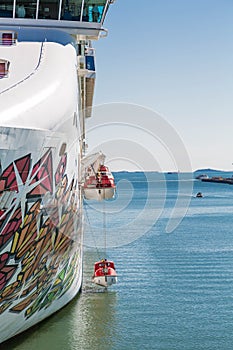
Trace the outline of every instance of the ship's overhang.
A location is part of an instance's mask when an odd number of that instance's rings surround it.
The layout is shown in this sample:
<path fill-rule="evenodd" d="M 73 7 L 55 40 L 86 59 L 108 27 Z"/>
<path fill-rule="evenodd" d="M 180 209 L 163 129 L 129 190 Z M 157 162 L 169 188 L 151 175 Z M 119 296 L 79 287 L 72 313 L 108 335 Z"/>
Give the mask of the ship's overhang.
<path fill-rule="evenodd" d="M 17 18 L 9 20 L 9 18 L 6 19 L 1 17 L 0 22 L 0 30 L 9 29 L 18 31 L 19 28 L 42 29 L 53 29 L 63 31 L 70 34 L 75 35 L 80 39 L 84 38 L 92 40 L 98 40 L 100 36 L 107 36 L 107 29 L 103 28 L 101 23 L 92 23 L 80 22 L 61 20 L 57 21 L 45 19 L 37 19 L 39 20 L 31 19 L 19 19 Z"/>

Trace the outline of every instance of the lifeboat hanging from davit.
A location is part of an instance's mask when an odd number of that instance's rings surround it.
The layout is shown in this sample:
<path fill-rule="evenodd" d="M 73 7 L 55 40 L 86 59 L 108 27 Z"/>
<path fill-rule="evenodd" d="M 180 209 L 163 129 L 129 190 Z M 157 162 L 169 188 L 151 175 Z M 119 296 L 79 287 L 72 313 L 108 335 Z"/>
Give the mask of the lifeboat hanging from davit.
<path fill-rule="evenodd" d="M 87 166 L 85 170 L 83 190 L 84 194 L 84 198 L 88 200 L 102 200 L 114 198 L 116 186 L 115 185 L 114 178 L 108 167 L 103 164 L 105 156 L 101 152 L 98 157 L 97 153 L 97 159 L 93 160 L 95 161 Z"/>

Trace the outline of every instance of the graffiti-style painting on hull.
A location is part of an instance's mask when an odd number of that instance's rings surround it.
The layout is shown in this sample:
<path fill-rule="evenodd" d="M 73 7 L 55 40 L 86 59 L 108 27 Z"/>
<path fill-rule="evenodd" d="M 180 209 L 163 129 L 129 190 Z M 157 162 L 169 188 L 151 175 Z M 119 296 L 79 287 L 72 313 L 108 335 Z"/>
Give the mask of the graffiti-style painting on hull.
<path fill-rule="evenodd" d="M 15 160 L 3 171 L 0 178 L 0 314 L 7 311 L 13 313 L 23 313 L 25 318 L 29 318 L 38 311 L 49 306 L 66 292 L 73 283 L 80 259 L 77 247 L 80 238 L 78 234 L 79 228 L 79 218 L 77 209 L 78 201 L 75 194 L 77 183 L 74 178 L 69 180 L 66 173 L 67 153 L 62 154 L 57 168 L 53 173 L 53 164 L 52 151 L 50 148 L 34 165 L 30 154 Z"/>

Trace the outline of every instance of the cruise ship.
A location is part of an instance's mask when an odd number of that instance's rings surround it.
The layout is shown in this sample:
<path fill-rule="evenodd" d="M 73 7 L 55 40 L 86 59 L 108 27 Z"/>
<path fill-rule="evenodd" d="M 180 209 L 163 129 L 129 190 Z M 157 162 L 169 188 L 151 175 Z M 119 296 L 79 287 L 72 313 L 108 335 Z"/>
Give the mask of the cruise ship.
<path fill-rule="evenodd" d="M 83 177 L 82 160 L 85 155 L 86 145 L 85 120 L 91 116 L 96 74 L 95 69 L 95 51 L 92 45 L 93 41 L 106 36 L 108 31 L 104 27 L 104 21 L 113 0 L 4 0 L 0 2 L 0 343 L 28 329 L 60 309 L 75 297 L 80 290 L 82 283 L 82 256 L 83 228 L 82 193 Z"/>

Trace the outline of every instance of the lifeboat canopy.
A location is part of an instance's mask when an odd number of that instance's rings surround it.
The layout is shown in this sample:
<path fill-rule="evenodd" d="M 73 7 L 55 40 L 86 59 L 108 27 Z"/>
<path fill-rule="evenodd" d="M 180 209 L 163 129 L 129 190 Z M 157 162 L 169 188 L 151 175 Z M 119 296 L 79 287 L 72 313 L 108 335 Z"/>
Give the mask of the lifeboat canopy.
<path fill-rule="evenodd" d="M 117 274 L 115 268 L 114 262 L 106 259 L 102 259 L 94 264 L 94 272 L 92 280 L 95 284 L 99 285 L 106 288 L 112 285 L 117 283 Z"/>

